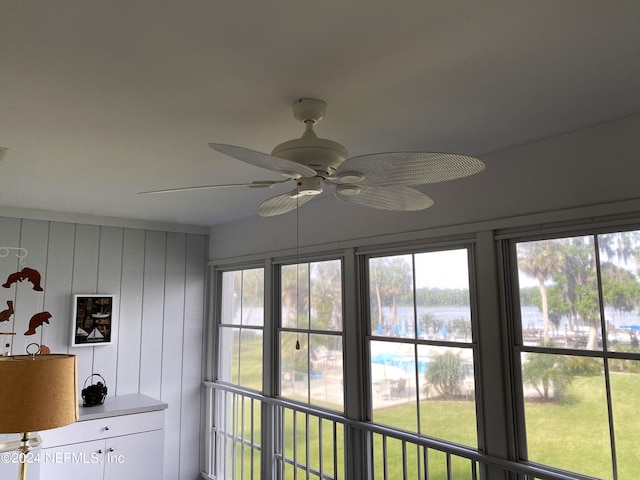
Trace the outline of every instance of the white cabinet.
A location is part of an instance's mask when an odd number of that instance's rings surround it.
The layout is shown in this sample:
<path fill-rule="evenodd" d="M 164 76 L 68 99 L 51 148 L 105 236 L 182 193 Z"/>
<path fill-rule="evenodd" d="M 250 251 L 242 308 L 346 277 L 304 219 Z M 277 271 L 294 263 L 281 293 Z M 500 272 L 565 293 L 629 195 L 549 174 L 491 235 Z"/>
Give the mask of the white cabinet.
<path fill-rule="evenodd" d="M 40 479 L 45 480 L 68 480 L 72 479 L 111 480 L 155 480 L 163 477 L 164 419 L 164 410 L 148 411 L 136 414 L 136 409 L 107 409 L 110 416 L 100 417 L 100 411 L 92 410 L 88 415 L 96 418 L 80 421 L 66 427 L 40 432 L 43 439 L 40 466 Z M 162 409 L 167 405 L 158 403 Z"/>
<path fill-rule="evenodd" d="M 105 466 L 104 479 L 109 480 L 140 479 L 161 479 L 163 475 L 163 457 L 164 435 L 162 430 L 153 431 L 113 438 L 105 443 L 106 448 L 105 453 L 107 458 Z"/>
<path fill-rule="evenodd" d="M 102 479 L 104 470 L 103 459 L 103 455 L 96 454 L 104 448 L 104 440 L 96 440 L 96 441 L 72 444 L 49 448 L 42 449 L 41 454 L 41 463 L 40 467 L 41 475 L 41 479 L 53 480 L 72 479 Z"/>
<path fill-rule="evenodd" d="M 158 430 L 153 431 L 110 438 L 106 439 L 47 448 L 42 449 L 43 462 L 40 467 L 41 479 L 52 480 L 87 479 L 121 480 L 136 479 L 162 479 L 163 430 Z"/>

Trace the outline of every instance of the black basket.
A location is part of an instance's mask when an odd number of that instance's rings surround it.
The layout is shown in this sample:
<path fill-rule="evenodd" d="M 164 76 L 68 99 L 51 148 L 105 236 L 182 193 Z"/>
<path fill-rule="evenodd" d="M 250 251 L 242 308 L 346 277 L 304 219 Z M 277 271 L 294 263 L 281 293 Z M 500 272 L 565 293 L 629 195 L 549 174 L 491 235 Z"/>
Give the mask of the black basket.
<path fill-rule="evenodd" d="M 83 401 L 83 406 L 86 407 L 98 406 L 103 404 L 107 394 L 107 388 L 105 379 L 99 374 L 95 373 L 86 378 L 84 383 L 84 387 L 81 392 Z M 101 378 L 102 382 L 98 381 L 97 384 L 93 384 L 87 387 L 86 385 L 88 380 L 93 376 L 97 376 Z"/>

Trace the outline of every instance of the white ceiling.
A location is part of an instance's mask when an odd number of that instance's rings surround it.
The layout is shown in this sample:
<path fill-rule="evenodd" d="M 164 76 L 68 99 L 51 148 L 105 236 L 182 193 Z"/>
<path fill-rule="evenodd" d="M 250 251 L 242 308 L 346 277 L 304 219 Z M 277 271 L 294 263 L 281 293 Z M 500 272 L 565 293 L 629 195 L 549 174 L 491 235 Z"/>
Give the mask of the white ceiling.
<path fill-rule="evenodd" d="M 477 156 L 552 135 L 640 112 L 640 3 L 636 0 L 425 1 L 244 0 L 116 0 L 102 1 L 0 0 L 0 147 L 10 148 L 0 166 L 0 205 L 196 225 L 213 225 L 256 214 L 256 207 L 263 199 L 292 189 L 290 184 L 268 190 L 224 189 L 146 196 L 136 195 L 139 191 L 195 185 L 277 179 L 277 175 L 212 151 L 207 142 L 234 144 L 269 153 L 277 143 L 300 136 L 303 127 L 291 115 L 291 102 L 298 97 L 322 98 L 329 104 L 326 117 L 315 130 L 320 136 L 341 142 L 354 155 L 383 151 L 410 150 L 449 151 Z"/>

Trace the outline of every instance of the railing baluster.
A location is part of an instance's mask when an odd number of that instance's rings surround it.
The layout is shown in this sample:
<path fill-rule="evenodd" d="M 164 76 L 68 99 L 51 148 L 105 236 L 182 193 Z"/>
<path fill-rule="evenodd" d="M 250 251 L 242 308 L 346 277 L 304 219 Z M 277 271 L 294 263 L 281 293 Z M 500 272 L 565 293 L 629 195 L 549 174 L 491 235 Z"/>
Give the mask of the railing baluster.
<path fill-rule="evenodd" d="M 384 480 L 388 480 L 388 472 L 387 457 L 388 459 L 387 450 L 387 436 L 383 434 L 382 438 L 383 448 L 383 472 Z"/>
<path fill-rule="evenodd" d="M 323 461 L 323 434 L 322 423 L 323 421 L 321 417 L 318 417 L 318 434 L 319 456 L 319 464 L 320 478 L 321 480 L 324 478 Z"/>
<path fill-rule="evenodd" d="M 224 453 L 223 460 L 223 475 L 227 475 L 228 468 L 227 467 L 228 455 L 229 457 L 228 448 L 228 428 L 230 420 L 228 405 L 229 401 L 230 392 L 225 392 L 224 397 L 224 414 L 223 418 L 225 427 L 224 428 Z"/>
<path fill-rule="evenodd" d="M 240 434 L 241 446 L 240 474 L 240 478 L 244 479 L 244 465 L 245 441 L 245 396 L 239 396 L 241 403 L 241 430 Z"/>
<path fill-rule="evenodd" d="M 470 460 L 471 464 L 472 476 L 472 480 L 477 480 L 477 468 L 476 461 L 472 460 Z"/>
<path fill-rule="evenodd" d="M 280 406 L 276 406 L 276 420 L 278 427 L 276 427 L 277 447 L 277 452 L 279 453 L 279 457 L 277 463 L 278 467 L 276 472 L 277 474 L 276 478 L 284 478 L 285 468 L 284 462 L 285 452 L 285 446 L 284 433 L 286 422 L 285 416 L 283 411 L 284 407 Z"/>
<path fill-rule="evenodd" d="M 250 453 L 250 459 L 251 457 L 250 466 L 250 479 L 254 479 L 254 458 L 255 454 L 254 427 L 254 415 L 255 409 L 254 400 L 252 397 L 250 400 L 250 410 L 251 408 L 250 417 L 250 446 L 251 444 Z"/>
<path fill-rule="evenodd" d="M 305 432 L 307 441 L 305 443 L 305 448 L 306 446 L 305 452 L 306 474 L 306 480 L 309 480 L 310 468 L 310 448 L 308 439 L 310 431 L 309 414 L 305 414 Z"/>
<path fill-rule="evenodd" d="M 425 445 L 423 455 L 424 455 L 425 473 L 425 480 L 429 480 L 430 476 L 429 471 L 428 449 Z"/>
<path fill-rule="evenodd" d="M 293 420 L 293 458 L 294 476 L 294 480 L 297 480 L 297 414 L 295 410 L 292 410 Z"/>
<path fill-rule="evenodd" d="M 338 464 L 337 441 L 337 424 L 334 420 L 333 425 L 333 452 L 334 474 L 334 479 L 338 479 Z"/>
<path fill-rule="evenodd" d="M 232 466 L 232 477 L 234 480 L 237 476 L 237 426 L 238 420 L 237 416 L 238 410 L 238 394 L 233 394 L 232 401 L 232 412 L 233 417 L 232 428 L 232 450 L 233 452 L 232 457 L 233 461 Z"/>
<path fill-rule="evenodd" d="M 447 480 L 452 480 L 451 461 L 451 455 L 450 453 L 446 453 L 446 464 L 447 476 Z"/>
<path fill-rule="evenodd" d="M 408 480 L 408 465 L 406 447 L 406 441 L 404 440 L 403 439 L 401 443 L 402 451 L 403 474 L 403 480 Z"/>

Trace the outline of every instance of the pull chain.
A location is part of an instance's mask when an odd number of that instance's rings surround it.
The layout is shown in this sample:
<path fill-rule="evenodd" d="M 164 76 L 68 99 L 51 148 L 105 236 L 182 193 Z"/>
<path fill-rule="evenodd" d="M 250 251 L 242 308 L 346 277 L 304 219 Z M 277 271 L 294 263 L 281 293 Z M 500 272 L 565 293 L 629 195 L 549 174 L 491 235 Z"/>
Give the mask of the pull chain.
<path fill-rule="evenodd" d="M 299 266 L 299 200 L 299 183 L 297 183 L 296 208 L 296 301 L 295 305 L 296 325 L 296 340 L 295 349 L 300 351 L 299 332 Z"/>

